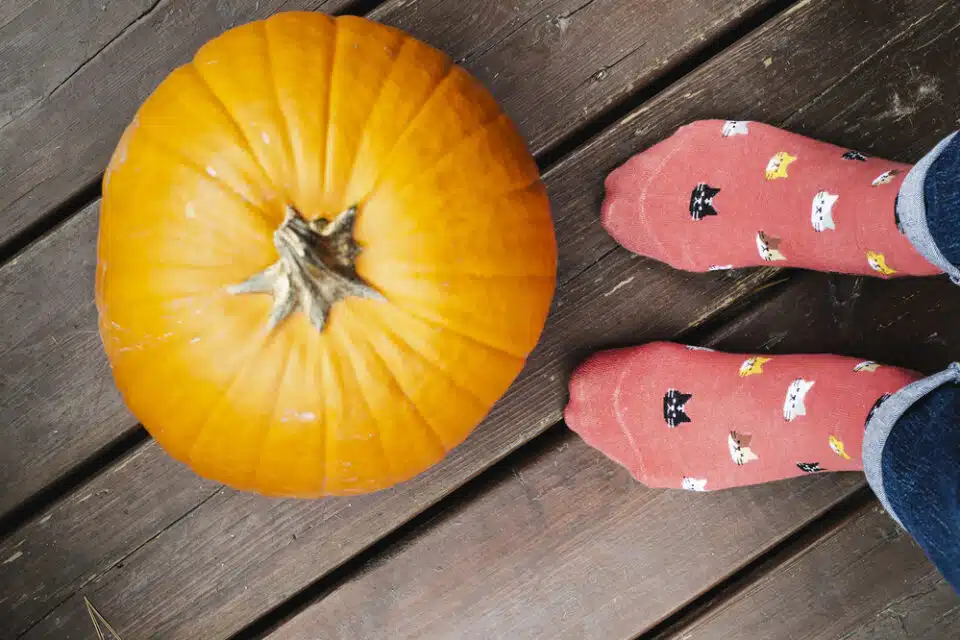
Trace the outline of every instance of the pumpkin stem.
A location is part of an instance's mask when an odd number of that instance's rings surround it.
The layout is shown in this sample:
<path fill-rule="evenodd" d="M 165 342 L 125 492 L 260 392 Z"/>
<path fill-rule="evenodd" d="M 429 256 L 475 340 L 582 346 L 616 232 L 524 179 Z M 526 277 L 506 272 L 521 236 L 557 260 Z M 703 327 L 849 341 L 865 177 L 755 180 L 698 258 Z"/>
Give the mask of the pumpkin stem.
<path fill-rule="evenodd" d="M 303 310 L 317 329 L 323 331 L 332 305 L 349 296 L 380 300 L 384 299 L 382 295 L 364 281 L 356 272 L 355 263 L 360 250 L 353 237 L 353 227 L 357 211 L 356 207 L 350 207 L 331 221 L 320 219 L 308 221 L 293 206 L 287 205 L 283 222 L 273 235 L 274 244 L 280 256 L 276 263 L 239 284 L 229 286 L 227 290 L 230 294 L 271 293 L 274 298 L 274 305 L 266 327 L 271 330 L 296 310 Z"/>

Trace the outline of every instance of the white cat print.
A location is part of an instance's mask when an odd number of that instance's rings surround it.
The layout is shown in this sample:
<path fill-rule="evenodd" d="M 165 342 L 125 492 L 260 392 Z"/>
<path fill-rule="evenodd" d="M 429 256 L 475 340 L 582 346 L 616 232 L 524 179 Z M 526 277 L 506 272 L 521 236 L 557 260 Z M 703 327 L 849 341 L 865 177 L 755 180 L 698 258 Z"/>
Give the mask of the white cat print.
<path fill-rule="evenodd" d="M 702 492 L 706 490 L 707 479 L 702 478 L 684 477 L 681 484 L 682 488 L 689 491 Z"/>
<path fill-rule="evenodd" d="M 749 129 L 748 122 L 744 121 L 726 121 L 723 126 L 722 131 L 722 137 L 741 136 L 745 136 L 749 134 Z"/>
<path fill-rule="evenodd" d="M 811 220 L 814 230 L 818 232 L 822 232 L 827 229 L 835 230 L 835 223 L 833 217 L 833 210 L 834 206 L 838 200 L 840 196 L 824 191 L 819 191 L 813 199 Z"/>
<path fill-rule="evenodd" d="M 791 383 L 788 389 L 784 403 L 783 412 L 784 419 L 789 422 L 794 420 L 800 416 L 806 415 L 805 399 L 808 393 L 815 383 L 815 381 L 807 381 L 799 377 Z"/>

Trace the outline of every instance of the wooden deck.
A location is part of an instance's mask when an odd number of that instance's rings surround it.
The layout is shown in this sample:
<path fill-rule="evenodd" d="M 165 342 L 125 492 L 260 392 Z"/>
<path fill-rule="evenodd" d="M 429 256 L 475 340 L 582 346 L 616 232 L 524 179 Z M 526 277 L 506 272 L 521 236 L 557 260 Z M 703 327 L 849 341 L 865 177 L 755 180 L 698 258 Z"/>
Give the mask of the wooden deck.
<path fill-rule="evenodd" d="M 912 162 L 947 132 L 960 127 L 960 3 L 950 0 L 471 0 L 201 0 L 5 0 L 0 6 L 0 492 L 0 638 L 96 638 L 84 601 L 88 598 L 123 638 L 244 639 L 410 638 L 953 639 L 960 637 L 960 601 L 911 540 L 883 513 L 859 474 L 826 475 L 707 495 L 648 490 L 574 436 L 561 422 L 567 375 L 580 359 L 597 349 L 667 338 L 743 351 L 843 353 L 933 372 L 960 355 L 960 294 L 944 279 L 887 281 L 771 269 L 692 275 L 631 255 L 613 242 L 597 223 L 604 175 L 687 120 L 709 117 L 761 120 L 874 154 Z M 236 24 L 291 8 L 368 15 L 442 48 L 487 84 L 529 141 L 550 189 L 560 248 L 560 285 L 546 332 L 525 371 L 479 429 L 436 468 L 399 488 L 363 497 L 305 502 L 271 500 L 235 492 L 198 478 L 165 455 L 120 403 L 100 346 L 92 295 L 99 180 L 117 138 L 139 104 L 173 66 L 187 60 L 202 42 Z"/>

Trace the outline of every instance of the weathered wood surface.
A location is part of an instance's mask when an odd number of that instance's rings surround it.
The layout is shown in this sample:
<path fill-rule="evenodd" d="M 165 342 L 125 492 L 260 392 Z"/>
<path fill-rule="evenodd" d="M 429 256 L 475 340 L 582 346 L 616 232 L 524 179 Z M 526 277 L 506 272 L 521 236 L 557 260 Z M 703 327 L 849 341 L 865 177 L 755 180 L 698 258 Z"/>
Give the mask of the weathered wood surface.
<path fill-rule="evenodd" d="M 111 471 L 117 483 L 94 482 L 80 487 L 73 494 L 24 528 L 0 541 L 0 638 L 15 638 L 59 602 L 94 579 L 102 566 L 121 566 L 125 555 L 149 542 L 159 533 L 215 495 L 220 486 L 185 472 L 181 465 L 167 455 L 149 455 L 156 446 L 138 449 L 118 461 Z M 154 486 L 156 491 L 129 490 L 134 486 Z M 77 634 L 82 638 L 94 637 L 89 626 L 84 634 Z"/>
<path fill-rule="evenodd" d="M 808 478 L 712 494 L 650 491 L 632 481 L 627 473 L 593 451 L 572 434 L 550 438 L 542 455 L 516 468 L 494 472 L 499 477 L 476 498 L 455 507 L 410 534 L 400 548 L 386 551 L 353 579 L 302 612 L 272 635 L 271 639 L 456 637 L 461 638 L 516 637 L 627 638 L 639 635 L 866 484 L 859 474 L 823 475 L 811 486 Z M 846 638 L 845 633 L 867 634 L 872 629 L 888 629 L 888 617 L 909 619 L 909 633 L 889 637 L 951 639 L 960 620 L 960 603 L 913 542 L 885 515 L 871 508 L 869 518 L 853 517 L 836 536 L 818 541 L 827 549 L 812 549 L 760 580 L 739 599 L 671 637 L 677 640 L 700 638 Z M 882 281 L 804 273 L 778 287 L 774 296 L 699 340 L 700 344 L 730 351 L 833 351 L 852 355 L 884 352 L 891 362 L 933 373 L 945 364 L 944 345 L 960 346 L 960 327 L 948 321 L 960 311 L 960 295 L 941 297 L 952 284 L 939 280 Z M 899 337 L 868 330 L 873 325 L 902 326 Z M 878 587 L 873 588 L 885 566 L 890 568 Z M 829 563 L 849 555 L 842 567 Z M 931 336 L 922 349 L 909 351 Z"/>
<path fill-rule="evenodd" d="M 649 81 L 755 9 L 773 0 L 650 0 L 640 3 L 617 0 L 540 0 L 451 2 L 443 0 L 390 0 L 370 15 L 378 20 L 401 27 L 459 60 L 489 86 L 535 149 L 546 147 L 596 114 L 598 110 L 626 96 L 634 88 Z M 0 139 L 0 167 L 4 167 L 4 189 L 0 194 L 0 243 L 49 213 L 53 206 L 98 179 L 122 130 L 144 98 L 174 66 L 186 61 L 203 42 L 233 25 L 266 16 L 278 10 L 315 9 L 331 12 L 351 6 L 350 0 L 272 0 L 233 2 L 162 2 L 53 93 L 6 126 Z"/>
<path fill-rule="evenodd" d="M 99 336 L 93 297 L 98 207 L 90 206 L 0 269 L 0 308 L 3 319 L 0 329 L 0 435 L 8 444 L 0 449 L 0 515 L 16 505 L 137 424 L 124 406 L 113 383 Z"/>
<path fill-rule="evenodd" d="M 378 557 L 354 577 L 269 636 L 273 640 L 388 638 L 630 638 L 649 627 L 816 516 L 858 484 L 855 475 L 810 478 L 734 491 L 697 495 L 679 491 L 654 491 L 637 484 L 626 472 L 568 432 L 561 437 L 547 437 L 550 446 L 523 465 L 495 470 L 495 477 L 480 495 L 446 512 L 413 534 L 412 540 Z"/>
<path fill-rule="evenodd" d="M 135 425 L 110 384 L 96 334 L 92 301 L 93 245 L 96 222 L 94 205 L 34 246 L 1 271 L 4 309 L 11 309 L 12 321 L 4 324 L 4 343 L 14 346 L 2 354 L 5 376 L 1 398 L 28 398 L 4 416 L 11 436 L 24 444 L 4 449 L 1 468 L 10 489 L 3 497 L 7 508 L 123 433 Z M 557 419 L 564 388 L 561 369 L 569 367 L 563 341 L 568 335 L 541 349 L 542 356 L 533 365 L 538 374 L 531 374 L 487 422 L 499 426 L 492 449 L 473 448 L 468 471 L 450 480 L 455 484 L 493 462 L 495 458 Z M 65 540 L 55 529 L 33 542 L 39 546 L 80 544 L 73 556 L 86 560 L 48 577 L 42 591 L 21 602 L 21 594 L 7 601 L 24 614 L 19 623 L 27 626 L 76 586 L 143 542 L 146 531 L 127 523 L 140 513 L 115 513 L 119 535 L 114 539 L 135 544 L 93 545 L 80 534 Z M 757 277 L 747 274 L 740 282 L 717 278 L 701 279 L 663 269 L 632 291 L 647 291 L 650 298 L 662 295 L 665 306 L 670 300 L 669 291 L 683 283 L 702 282 L 700 296 L 691 296 L 689 304 L 673 305 L 670 313 L 654 319 L 646 326 L 648 332 L 673 334 L 703 319 L 751 286 Z M 617 275 L 600 264 L 591 277 L 601 282 L 588 281 L 570 291 L 577 300 L 589 299 L 605 277 L 608 282 Z M 163 486 L 164 494 L 196 491 L 196 480 L 184 469 L 178 478 L 169 479 Z M 177 500 L 170 500 L 171 512 L 146 514 L 145 519 L 156 522 L 173 522 L 187 509 Z M 536 386 L 539 378 L 553 377 L 548 391 L 535 390 L 541 399 L 532 403 L 521 400 L 524 390 Z M 106 494 L 100 487 L 92 495 L 124 503 L 118 496 L 132 487 L 125 483 Z M 365 536 L 358 536 L 352 549 L 360 548 L 378 535 L 376 522 L 372 520 Z M 594 202 L 599 198 L 602 171 L 597 171 L 590 184 L 581 182 L 581 190 L 592 189 Z M 407 503 L 389 523 L 388 529 L 416 512 L 416 504 Z M 510 433 L 508 426 L 517 417 L 527 420 L 526 432 Z M 581 226 L 594 223 L 595 203 L 582 211 Z M 582 264 L 570 266 L 570 278 L 594 261 L 587 255 Z M 25 567 L 11 565 L 5 581 L 8 585 Z M 134 477 L 136 491 L 154 492 L 153 486 Z M 577 254 L 576 245 L 560 239 L 564 252 Z M 431 495 L 439 497 L 451 488 L 440 482 Z M 648 66 L 642 57 L 635 62 L 645 74 Z M 620 255 L 614 267 L 633 260 Z M 150 444 L 152 460 L 163 456 Z M 334 566 L 344 556 L 336 555 L 326 567 Z M 691 29 L 684 37 L 700 42 Z M 590 324 L 583 324 L 581 335 L 588 336 Z M 605 168 L 619 159 L 605 158 Z M 108 526 L 101 517 L 96 526 Z M 25 459 L 33 451 L 39 458 Z M 19 557 L 28 561 L 31 553 Z"/>
<path fill-rule="evenodd" d="M 743 295 L 761 279 L 711 279 L 709 283 L 665 269 L 651 270 L 642 284 L 624 288 L 623 295 L 592 304 L 599 287 L 612 288 L 623 265 L 606 260 L 561 292 L 548 332 L 524 374 L 470 439 L 430 472 L 393 490 L 358 498 L 306 502 L 271 500 L 201 485 L 185 467 L 147 472 L 120 462 L 8 538 L 0 548 L 23 553 L 15 562 L 0 566 L 0 591 L 16 596 L 9 619 L 26 627 L 82 585 L 82 594 L 90 594 L 119 630 L 154 636 L 224 637 L 392 530 L 558 420 L 565 393 L 565 379 L 576 358 L 570 345 L 589 350 L 608 340 L 647 339 L 678 334 Z M 83 638 L 87 631 L 79 592 L 46 616 L 26 637 Z M 672 288 L 698 286 L 699 294 L 671 307 L 670 312 L 625 324 L 619 321 L 637 313 L 633 294 L 667 305 Z M 86 523 L 87 531 L 63 536 L 54 519 L 76 522 L 93 508 L 102 516 Z M 142 450 L 141 463 L 152 468 L 170 464 L 152 441 Z M 86 560 L 54 571 L 45 555 L 64 553 Z M 155 536 L 130 523 L 142 518 L 173 523 Z M 106 544 L 94 535 L 105 526 L 119 533 Z M 30 600 L 21 600 L 25 574 L 30 577 Z M 126 512 L 111 510 L 111 504 L 131 506 Z M 195 506 L 179 493 L 193 493 Z"/>
<path fill-rule="evenodd" d="M 858 475 L 823 477 L 815 490 L 794 481 L 705 496 L 646 491 L 610 463 L 602 463 L 576 438 L 562 437 L 559 449 L 507 474 L 478 498 L 447 512 L 415 532 L 398 549 L 386 552 L 349 582 L 325 596 L 275 632 L 275 639 L 534 636 L 549 633 L 551 637 L 633 637 L 643 632 L 758 555 L 788 532 L 771 527 L 765 501 L 778 505 L 794 529 L 866 485 Z M 897 530 L 887 515 L 871 512 L 866 525 L 859 518 L 837 535 L 843 544 L 809 552 L 814 559 L 799 575 L 789 565 L 775 571 L 776 581 L 757 583 L 759 595 L 722 611 L 722 622 L 698 624 L 675 638 L 797 638 L 872 637 L 955 638 L 959 603 L 916 546 L 904 535 L 874 553 L 877 531 Z M 773 289 L 769 299 L 706 336 L 702 343 L 729 351 L 832 352 L 863 356 L 932 373 L 957 357 L 960 347 L 960 296 L 946 279 L 881 280 L 799 272 Z M 955 8 L 927 20 L 947 18 L 948 35 L 931 44 L 932 52 L 916 47 L 925 23 L 868 61 L 855 76 L 840 80 L 803 110 L 808 132 L 836 139 L 867 132 L 872 152 L 918 157 L 958 115 L 956 89 L 944 87 L 943 101 L 922 99 L 947 79 L 960 40 L 948 25 L 960 25 L 960 12 Z M 942 126 L 918 137 L 913 128 L 898 132 L 889 127 L 888 105 L 895 100 L 918 122 Z M 815 492 L 827 501 L 798 508 L 796 492 Z M 852 574 L 822 591 L 818 571 L 834 576 L 846 570 Z M 827 573 L 822 555 L 835 559 L 845 551 L 851 555 L 846 564 Z M 872 583 L 888 558 L 892 572 L 875 590 Z M 903 618 L 906 632 L 893 635 L 890 622 Z M 910 75 L 888 73 L 896 60 Z M 779 585 L 798 582 L 778 593 Z"/>
<path fill-rule="evenodd" d="M 0 435 L 12 444 L 0 453 L 0 482 L 12 488 L 0 496 L 0 515 L 109 443 L 134 424 L 113 390 L 97 336 L 92 295 L 97 205 L 87 206 L 78 219 L 56 230 L 0 271 L 0 300 L 4 315 L 0 344 L 11 345 L 0 353 L 0 368 L 5 374 L 0 391 Z M 576 3 L 547 1 L 522 5 L 530 15 L 517 27 L 515 11 L 494 10 L 497 2 L 469 3 L 431 2 L 408 5 L 398 0 L 380 7 L 375 16 L 389 23 L 401 23 L 423 39 L 442 44 L 455 56 L 475 56 L 465 63 L 489 83 L 500 100 L 516 102 L 520 126 L 529 132 L 536 153 L 577 127 L 623 93 L 622 88 L 601 81 L 593 91 L 555 105 L 555 109 L 520 107 L 523 102 L 535 103 L 537 91 L 552 91 L 556 82 L 553 64 L 568 65 L 571 79 L 594 68 L 572 66 L 570 59 L 580 57 L 602 66 L 593 56 L 603 53 L 608 64 L 623 57 L 617 68 L 647 81 L 665 66 L 678 63 L 702 38 L 736 22 L 743 13 L 762 4 L 761 0 L 715 1 L 693 13 L 684 1 L 657 0 L 645 6 L 659 13 L 657 25 L 637 20 L 601 46 L 582 36 L 572 37 L 582 29 L 597 29 L 602 18 L 586 10 L 566 16 L 564 38 L 547 37 L 543 30 L 558 29 L 547 17 Z M 615 16 L 636 5 L 628 0 L 598 0 L 594 3 Z M 501 39 L 475 35 L 471 29 L 449 27 L 481 14 L 483 31 Z M 499 79 L 490 65 L 500 65 L 506 74 L 521 73 L 527 81 L 522 85 Z M 624 59 L 620 49 L 637 40 L 648 44 Z M 520 60 L 512 64 L 505 52 L 511 52 Z M 535 73 L 531 60 L 536 60 L 542 72 Z M 438 15 L 428 13 L 431 6 L 437 7 Z M 65 292 L 62 296 L 49 295 L 49 291 Z M 550 135 L 536 133 L 543 127 Z"/>
<path fill-rule="evenodd" d="M 229 492 L 219 493 L 137 551 L 115 549 L 110 557 L 125 557 L 124 566 L 110 569 L 103 555 L 89 564 L 84 576 L 99 576 L 83 588 L 121 628 L 144 634 L 197 634 L 209 638 L 226 634 L 314 580 L 543 429 L 558 417 L 564 396 L 564 377 L 572 364 L 587 351 L 608 345 L 670 337 L 750 289 L 750 283 L 726 276 L 689 276 L 630 256 L 613 246 L 595 223 L 602 175 L 637 149 L 654 142 L 683 121 L 717 113 L 737 114 L 745 97 L 779 92 L 790 74 L 796 74 L 792 102 L 786 99 L 750 107 L 748 116 L 781 122 L 805 104 L 811 104 L 839 80 L 829 61 L 833 55 L 846 55 L 853 65 L 874 57 L 892 40 L 892 47 L 932 22 L 955 20 L 957 15 L 930 2 L 911 13 L 880 12 L 855 21 L 851 9 L 811 1 L 767 27 L 637 111 L 547 176 L 561 226 L 562 255 L 585 252 L 586 260 L 567 262 L 563 270 L 572 284 L 562 289 L 544 341 L 525 375 L 482 428 L 443 465 L 414 482 L 391 492 L 349 501 L 327 501 L 309 504 L 268 501 Z M 85 616 L 77 594 L 44 619 L 30 636 L 83 634 Z M 158 492 L 111 469 L 84 488 L 122 492 Z M 827 24 L 850 24 L 829 53 L 813 36 Z M 792 67 L 771 73 L 762 60 L 770 54 L 792 55 Z M 175 597 L 186 571 L 196 577 L 192 590 Z M 95 555 L 88 540 L 60 540 Z M 697 89 L 710 92 L 711 102 L 688 99 Z M 703 296 L 718 298 L 712 308 L 703 306 Z M 61 597 L 75 587 L 62 586 Z M 713 288 L 725 281 L 730 289 Z M 755 284 L 767 277 L 757 272 Z M 602 255 L 598 265 L 587 266 Z"/>
<path fill-rule="evenodd" d="M 834 353 L 873 360 L 930 374 L 941 370 L 960 357 L 960 325 L 955 320 L 960 314 L 960 292 L 946 279 L 906 279 L 890 281 L 804 272 L 776 291 L 775 297 L 743 314 L 745 325 L 737 323 L 718 329 L 717 335 L 730 351 L 756 351 L 766 353 Z"/>
<path fill-rule="evenodd" d="M 840 526 L 831 530 L 728 601 L 715 608 L 694 623 L 670 636 L 671 640 L 710 640 L 724 638 L 831 640 L 950 640 L 960 637 L 960 599 L 924 555 L 918 545 L 891 519 L 876 501 L 854 513 Z"/>
<path fill-rule="evenodd" d="M 47 0 L 24 1 L 5 0 L 0 8 L 0 130 L 16 117 L 51 94 L 86 62 L 152 9 L 157 0 L 130 0 L 122 2 L 106 2 Z"/>
<path fill-rule="evenodd" d="M 0 192 L 0 245 L 45 215 L 64 200 L 98 179 L 120 134 L 140 104 L 171 69 L 187 60 L 202 43 L 236 24 L 265 17 L 292 4 L 333 13 L 348 7 L 352 0 L 261 0 L 257 2 L 185 2 L 177 0 L 37 0 L 7 9 L 5 0 L 3 4 L 8 20 L 0 33 L 0 61 L 4 78 L 0 80 Z"/>

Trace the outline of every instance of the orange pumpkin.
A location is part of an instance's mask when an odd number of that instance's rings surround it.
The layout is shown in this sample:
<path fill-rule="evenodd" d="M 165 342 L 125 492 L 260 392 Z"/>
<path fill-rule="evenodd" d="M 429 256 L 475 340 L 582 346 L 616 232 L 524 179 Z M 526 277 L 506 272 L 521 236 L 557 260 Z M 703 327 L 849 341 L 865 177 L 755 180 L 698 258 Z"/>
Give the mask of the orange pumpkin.
<path fill-rule="evenodd" d="M 144 103 L 122 137 L 104 176 L 96 289 L 101 334 L 117 385 L 132 412 L 170 454 L 203 475 L 235 487 L 275 495 L 303 497 L 368 492 L 393 485 L 427 469 L 468 436 L 519 372 L 542 331 L 555 285 L 556 249 L 547 196 L 526 145 L 486 89 L 443 54 L 397 30 L 361 18 L 289 12 L 227 31 L 201 48 L 192 62 L 172 72 Z"/>

